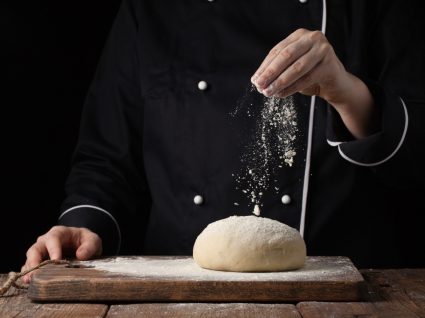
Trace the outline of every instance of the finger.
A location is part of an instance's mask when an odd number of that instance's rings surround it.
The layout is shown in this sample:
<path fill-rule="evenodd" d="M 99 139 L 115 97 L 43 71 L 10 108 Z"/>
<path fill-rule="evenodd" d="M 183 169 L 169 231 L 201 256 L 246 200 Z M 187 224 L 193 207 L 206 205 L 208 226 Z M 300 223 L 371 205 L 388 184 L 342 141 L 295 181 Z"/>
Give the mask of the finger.
<path fill-rule="evenodd" d="M 299 39 L 299 38 L 303 33 L 308 32 L 304 29 L 298 29 L 276 45 L 276 46 L 272 48 L 257 70 L 254 74 L 251 79 L 252 82 L 255 86 L 258 79 L 262 74 L 268 66 L 276 57 L 282 49 L 283 48 L 293 42 Z"/>
<path fill-rule="evenodd" d="M 320 62 L 315 68 L 306 74 L 294 83 L 274 95 L 281 98 L 289 96 L 297 92 L 301 92 L 303 94 L 311 96 L 320 94 L 320 86 L 317 80 L 320 66 Z"/>
<path fill-rule="evenodd" d="M 86 230 L 82 230 L 80 233 L 81 237 L 80 238 L 81 245 L 77 248 L 76 255 L 77 259 L 81 260 L 85 260 L 101 255 L 102 251 L 102 246 L 100 237 L 96 234 L 90 231 Z"/>
<path fill-rule="evenodd" d="M 81 229 L 80 228 L 59 226 L 55 226 L 47 233 L 49 243 L 49 247 L 52 247 L 52 250 L 49 249 L 50 258 L 55 259 L 59 259 L 69 254 L 73 255 L 77 249 L 80 245 L 80 238 L 79 233 Z M 50 250 L 53 254 L 53 256 L 50 252 Z"/>
<path fill-rule="evenodd" d="M 37 265 L 43 261 L 46 258 L 47 254 L 47 250 L 45 245 L 43 241 L 38 241 L 30 247 L 30 248 L 27 252 L 26 256 L 27 256 L 26 264 L 24 264 L 28 267 L 32 267 Z"/>
<path fill-rule="evenodd" d="M 274 47 L 270 50 L 266 57 L 263 61 L 260 66 L 254 74 L 251 79 L 252 83 L 257 86 L 258 79 L 262 76 L 264 72 L 272 61 L 278 56 L 281 51 L 283 47 L 291 43 L 293 41 L 291 41 L 287 38 L 280 42 Z"/>
<path fill-rule="evenodd" d="M 46 241 L 46 248 L 48 252 L 50 259 L 55 260 L 60 260 L 62 257 L 62 245 L 60 237 L 56 235 L 51 235 Z"/>
<path fill-rule="evenodd" d="M 266 96 L 271 96 L 276 94 L 287 88 L 292 85 L 307 74 L 311 72 L 323 59 L 323 55 L 321 54 L 321 50 L 314 46 L 313 48 L 300 57 L 295 61 L 272 82 L 262 93 Z"/>
<path fill-rule="evenodd" d="M 36 266 L 40 264 L 47 255 L 47 250 L 43 242 L 44 241 L 38 241 L 30 247 L 30 248 L 27 252 L 27 259 L 25 264 L 22 268 L 22 272 Z M 32 272 L 24 276 L 23 281 L 28 284 L 30 280 L 32 275 Z"/>
<path fill-rule="evenodd" d="M 24 282 L 22 283 L 29 284 L 31 282 L 32 276 L 32 272 L 29 273 L 21 277 L 21 280 Z M 23 271 L 22 269 L 21 271 Z"/>
<path fill-rule="evenodd" d="M 307 38 L 305 37 L 291 43 L 285 47 L 284 46 L 273 61 L 271 61 L 264 71 L 258 78 L 256 83 L 258 88 L 261 90 L 267 89 L 271 83 L 273 83 L 282 73 L 286 71 L 288 67 L 312 49 L 313 43 Z"/>

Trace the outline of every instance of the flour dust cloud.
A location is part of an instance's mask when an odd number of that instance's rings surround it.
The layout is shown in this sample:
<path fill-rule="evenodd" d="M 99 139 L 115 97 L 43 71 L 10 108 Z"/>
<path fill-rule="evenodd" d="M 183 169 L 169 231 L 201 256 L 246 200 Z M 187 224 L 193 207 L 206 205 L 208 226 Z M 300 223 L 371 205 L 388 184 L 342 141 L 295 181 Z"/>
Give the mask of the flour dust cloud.
<path fill-rule="evenodd" d="M 239 119 L 245 117 L 248 119 L 255 119 L 254 129 L 248 133 L 248 136 L 244 136 L 244 149 L 240 159 L 241 163 L 241 169 L 237 173 L 233 174 L 237 185 L 237 189 L 243 192 L 253 205 L 253 213 L 260 216 L 260 210 L 264 193 L 270 189 L 278 194 L 279 190 L 278 184 L 276 179 L 277 171 L 285 166 L 292 167 L 296 154 L 295 143 L 298 131 L 297 124 L 297 115 L 293 95 L 286 98 L 268 97 L 257 98 L 259 94 L 253 85 L 246 92 L 244 96 L 239 100 L 235 109 L 231 114 L 231 116 Z"/>

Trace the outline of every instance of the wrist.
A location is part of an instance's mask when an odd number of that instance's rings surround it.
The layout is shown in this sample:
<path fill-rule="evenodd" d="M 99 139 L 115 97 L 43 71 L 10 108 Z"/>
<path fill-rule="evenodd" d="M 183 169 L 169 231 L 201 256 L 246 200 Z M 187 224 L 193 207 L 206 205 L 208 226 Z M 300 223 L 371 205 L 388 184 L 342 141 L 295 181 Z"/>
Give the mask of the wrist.
<path fill-rule="evenodd" d="M 353 135 L 357 139 L 366 137 L 379 130 L 379 119 L 375 107 L 373 97 L 369 89 L 364 82 L 357 77 L 347 72 L 345 72 L 342 79 L 338 81 L 339 85 L 337 94 L 332 95 L 331 98 L 326 99 L 329 104 L 337 111 L 347 128 Z"/>
<path fill-rule="evenodd" d="M 338 113 L 348 113 L 351 109 L 350 105 L 359 103 L 359 96 L 357 92 L 362 91 L 364 89 L 361 84 L 362 82 L 356 77 L 344 69 L 340 74 L 331 84 L 329 88 L 325 90 L 323 98 L 332 106 L 333 106 Z"/>

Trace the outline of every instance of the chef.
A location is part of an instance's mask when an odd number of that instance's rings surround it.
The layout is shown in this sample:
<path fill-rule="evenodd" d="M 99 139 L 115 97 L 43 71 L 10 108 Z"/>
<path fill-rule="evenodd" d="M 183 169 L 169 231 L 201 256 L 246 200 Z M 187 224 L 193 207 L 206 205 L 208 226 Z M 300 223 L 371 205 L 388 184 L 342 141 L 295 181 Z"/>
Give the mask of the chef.
<path fill-rule="evenodd" d="M 273 175 L 278 191 L 265 191 L 261 203 L 261 216 L 278 220 L 298 229 L 305 239 L 309 255 L 348 255 L 358 267 L 414 266 L 424 265 L 423 240 L 424 206 L 417 180 L 424 176 L 419 164 L 423 138 L 419 121 L 424 115 L 424 45 L 417 27 L 422 18 L 415 8 L 388 1 L 285 0 L 251 1 L 194 0 L 190 1 L 124 0 L 106 44 L 84 106 L 79 137 L 58 223 L 28 250 L 25 268 L 38 264 L 43 259 L 59 259 L 69 255 L 82 259 L 114 254 L 191 255 L 195 238 L 207 224 L 234 214 L 244 215 L 252 213 L 252 203 L 235 181 L 235 173 L 240 170 L 244 136 L 240 134 L 251 124 L 245 117 L 229 117 L 237 102 L 252 84 L 258 96 L 285 98 L 292 95 L 297 110 L 298 128 L 296 152 L 292 166 L 285 165 Z"/>

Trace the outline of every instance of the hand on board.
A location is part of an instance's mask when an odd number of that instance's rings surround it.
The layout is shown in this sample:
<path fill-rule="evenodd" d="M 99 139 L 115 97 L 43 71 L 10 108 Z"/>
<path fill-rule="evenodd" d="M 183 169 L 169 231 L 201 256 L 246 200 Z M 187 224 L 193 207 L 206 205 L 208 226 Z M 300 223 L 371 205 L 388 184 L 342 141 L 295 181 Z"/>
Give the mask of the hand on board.
<path fill-rule="evenodd" d="M 54 226 L 46 233 L 38 238 L 36 242 L 28 250 L 26 254 L 26 262 L 22 268 L 22 271 L 40 264 L 42 261 L 47 259 L 58 260 L 62 259 L 64 255 L 73 255 L 79 260 L 87 260 L 102 254 L 102 242 L 99 236 L 95 233 L 85 228 L 58 226 Z M 23 282 L 29 283 L 32 273 L 32 272 L 23 277 Z"/>

